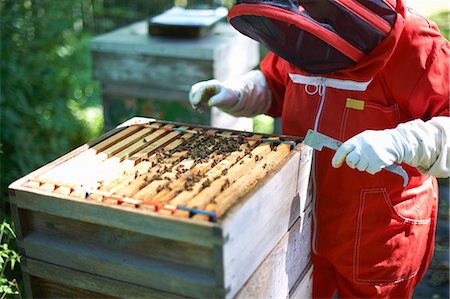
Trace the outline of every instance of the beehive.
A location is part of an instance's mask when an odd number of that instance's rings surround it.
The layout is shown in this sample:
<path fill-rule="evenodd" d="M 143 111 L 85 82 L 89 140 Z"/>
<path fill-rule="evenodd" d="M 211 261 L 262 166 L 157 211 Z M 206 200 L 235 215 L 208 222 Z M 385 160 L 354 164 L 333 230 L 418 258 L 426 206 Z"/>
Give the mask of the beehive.
<path fill-rule="evenodd" d="M 310 153 L 297 138 L 282 136 L 265 136 L 257 134 L 200 127 L 136 118 L 113 130 L 90 144 L 83 146 L 10 185 L 10 195 L 13 214 L 18 232 L 19 248 L 24 256 L 22 265 L 27 292 L 36 297 L 80 296 L 151 297 L 243 297 L 294 292 L 294 288 L 309 269 L 309 227 L 307 191 L 310 162 Z M 283 255 L 285 268 L 294 263 L 296 269 L 284 270 L 283 288 L 275 283 L 281 278 L 267 276 L 267 268 L 274 269 L 274 255 Z M 273 286 L 260 291 L 260 283 L 268 284 L 271 279 Z"/>

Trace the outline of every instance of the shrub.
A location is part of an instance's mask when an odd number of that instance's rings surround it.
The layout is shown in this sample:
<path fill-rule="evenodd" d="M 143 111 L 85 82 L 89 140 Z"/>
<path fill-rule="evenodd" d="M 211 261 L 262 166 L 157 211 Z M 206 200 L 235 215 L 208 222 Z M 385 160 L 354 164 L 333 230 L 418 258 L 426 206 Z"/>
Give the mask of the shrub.
<path fill-rule="evenodd" d="M 0 69 L 1 81 L 0 116 L 2 155 L 0 155 L 2 200 L 6 194 L 6 186 L 13 180 L 48 162 L 98 135 L 102 126 L 102 113 L 99 97 L 99 85 L 91 79 L 91 65 L 88 44 L 89 36 L 82 31 L 82 1 L 54 1 L 50 0 L 28 1 L 6 0 L 0 4 L 1 15 L 0 24 L 2 29 L 1 48 L 2 61 Z"/>
<path fill-rule="evenodd" d="M 20 291 L 18 284 L 17 279 L 8 279 L 6 273 L 10 273 L 14 271 L 15 267 L 20 261 L 20 256 L 15 250 L 11 248 L 10 241 L 16 238 L 16 236 L 13 230 L 9 224 L 5 220 L 0 226 L 0 295 L 2 299 L 7 295 L 18 295 Z"/>

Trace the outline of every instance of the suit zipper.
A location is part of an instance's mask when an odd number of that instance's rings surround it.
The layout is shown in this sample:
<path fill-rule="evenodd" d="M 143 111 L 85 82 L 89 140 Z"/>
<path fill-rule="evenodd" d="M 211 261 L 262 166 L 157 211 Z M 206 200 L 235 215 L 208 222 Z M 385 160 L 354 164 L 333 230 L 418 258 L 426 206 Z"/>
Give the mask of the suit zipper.
<path fill-rule="evenodd" d="M 313 221 L 313 225 L 314 229 L 313 228 L 312 245 L 312 249 L 315 254 L 317 254 L 316 242 L 317 238 L 317 230 L 316 201 L 317 189 L 316 174 L 315 151 L 313 151 L 312 158 L 312 167 L 311 169 L 312 173 L 311 177 L 313 186 L 312 199 L 313 210 L 312 208 L 313 218 L 312 216 Z M 326 79 L 322 78 L 319 78 L 319 83 L 317 89 L 318 92 L 321 97 L 321 99 L 314 123 L 313 130 L 317 131 L 325 100 L 326 92 Z M 305 85 L 305 90 L 307 90 L 308 85 Z"/>
<path fill-rule="evenodd" d="M 366 91 L 368 86 L 372 80 L 362 82 L 358 81 L 346 80 L 316 76 L 308 76 L 290 73 L 289 76 L 294 83 L 305 85 L 305 92 L 310 95 L 318 93 L 321 97 L 319 108 L 315 117 L 313 129 L 317 132 L 325 103 L 326 91 L 329 87 L 342 90 L 355 91 Z M 317 215 L 316 208 L 317 202 L 316 198 L 317 194 L 316 165 L 315 160 L 315 151 L 313 151 L 312 158 L 311 174 L 312 188 L 312 206 L 313 222 L 312 249 L 313 253 L 317 254 L 316 242 L 317 238 Z M 310 90 L 311 85 L 315 89 Z"/>

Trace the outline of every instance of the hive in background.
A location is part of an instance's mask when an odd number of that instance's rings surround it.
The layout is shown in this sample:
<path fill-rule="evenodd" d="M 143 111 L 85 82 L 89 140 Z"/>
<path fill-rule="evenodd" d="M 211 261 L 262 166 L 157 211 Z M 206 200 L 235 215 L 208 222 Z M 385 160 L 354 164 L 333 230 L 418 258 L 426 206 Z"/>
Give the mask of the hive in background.
<path fill-rule="evenodd" d="M 19 246 L 24 256 L 23 270 L 27 291 L 36 297 L 80 295 L 135 296 L 169 296 L 216 297 L 286 295 L 304 280 L 309 269 L 309 227 L 307 191 L 310 162 L 310 153 L 297 138 L 281 136 L 263 136 L 259 134 L 198 127 L 145 119 L 133 119 L 90 144 L 84 146 L 19 180 L 10 186 L 12 207 L 15 222 L 19 232 Z M 281 262 L 271 260 L 271 253 L 281 255 L 286 267 L 277 278 L 268 276 L 263 267 L 272 269 Z M 295 259 L 296 269 L 288 269 Z"/>

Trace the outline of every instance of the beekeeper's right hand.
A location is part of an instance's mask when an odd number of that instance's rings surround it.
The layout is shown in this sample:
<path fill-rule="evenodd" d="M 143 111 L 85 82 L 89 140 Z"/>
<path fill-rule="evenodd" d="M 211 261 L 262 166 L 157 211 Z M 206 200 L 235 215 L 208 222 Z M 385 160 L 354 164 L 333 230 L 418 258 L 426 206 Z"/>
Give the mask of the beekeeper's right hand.
<path fill-rule="evenodd" d="M 222 82 L 215 80 L 204 81 L 194 84 L 190 90 L 189 97 L 190 102 L 193 108 L 197 110 L 202 111 L 214 106 L 226 112 L 236 116 L 253 116 L 267 112 L 270 108 L 272 96 L 266 80 L 261 71 L 252 71 L 235 79 Z"/>

